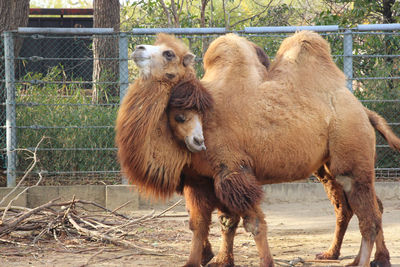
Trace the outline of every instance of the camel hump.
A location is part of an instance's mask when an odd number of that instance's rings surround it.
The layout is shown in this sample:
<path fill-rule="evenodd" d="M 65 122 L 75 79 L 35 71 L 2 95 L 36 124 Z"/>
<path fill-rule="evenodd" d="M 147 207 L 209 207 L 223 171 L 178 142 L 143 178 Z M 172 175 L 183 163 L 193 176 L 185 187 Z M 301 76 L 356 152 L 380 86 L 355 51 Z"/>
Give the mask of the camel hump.
<path fill-rule="evenodd" d="M 282 57 L 299 64 L 309 64 L 311 58 L 317 58 L 320 64 L 335 65 L 331 55 L 331 51 L 330 44 L 323 38 L 318 34 L 314 32 L 310 31 L 300 31 L 289 37 L 283 40 L 281 45 L 276 54 L 276 58 Z"/>
<path fill-rule="evenodd" d="M 375 112 L 368 109 L 364 107 L 364 109 L 366 112 L 368 116 L 369 120 L 371 124 L 385 139 L 388 143 L 391 148 L 399 152 L 400 152 L 400 138 L 396 136 L 392 129 L 390 127 L 387 123 L 386 120 Z"/>

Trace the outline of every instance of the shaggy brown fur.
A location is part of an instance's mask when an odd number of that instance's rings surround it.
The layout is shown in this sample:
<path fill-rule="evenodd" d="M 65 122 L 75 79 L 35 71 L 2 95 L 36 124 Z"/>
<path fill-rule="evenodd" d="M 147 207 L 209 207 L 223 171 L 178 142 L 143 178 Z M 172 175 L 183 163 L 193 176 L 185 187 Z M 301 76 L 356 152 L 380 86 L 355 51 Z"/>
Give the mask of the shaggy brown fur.
<path fill-rule="evenodd" d="M 213 100 L 210 94 L 204 87 L 197 79 L 190 79 L 192 80 L 183 81 L 176 85 L 172 90 L 172 94 L 169 103 L 169 107 L 177 109 L 182 110 L 192 109 L 198 112 L 203 113 L 207 110 L 211 109 L 213 105 Z"/>
<path fill-rule="evenodd" d="M 215 101 L 215 108 L 204 115 L 204 132 L 208 151 L 192 155 L 191 168 L 199 175 L 214 177 L 215 193 L 220 201 L 216 205 L 224 205 L 230 212 L 244 217 L 245 229 L 253 233 L 260 255 L 260 266 L 272 266 L 273 262 L 266 239 L 266 227 L 262 214 L 257 205 L 262 193 L 240 198 L 243 192 L 253 192 L 253 188 L 263 184 L 291 181 L 304 179 L 324 165 L 323 178 L 334 183 L 325 187 L 331 199 L 337 199 L 339 205 L 337 214 L 351 218 L 353 211 L 359 218 L 362 237 L 362 245 L 353 265 L 368 266 L 373 243 L 376 240 L 377 250 L 374 262 L 382 266 L 390 266 L 389 255 L 384 243 L 381 222 L 381 213 L 374 189 L 375 136 L 371 123 L 396 147 L 398 140 L 380 117 L 364 108 L 359 101 L 345 88 L 345 76 L 336 66 L 331 58 L 329 44 L 314 32 L 300 32 L 285 40 L 268 72 L 259 61 L 257 52 L 252 53 L 251 44 L 245 39 L 232 35 L 221 36 L 211 44 L 204 58 L 205 75 L 201 82 L 212 94 Z M 188 265 L 195 265 L 200 256 L 192 250 Z M 337 234 L 337 239 L 341 241 L 349 219 L 337 230 L 343 231 Z M 199 239 L 198 229 L 194 229 L 195 243 L 207 241 L 207 236 Z M 191 206 L 192 210 L 204 208 L 201 202 Z M 204 219 L 191 216 L 191 220 L 201 221 Z M 226 258 L 229 251 L 217 258 Z"/>
<path fill-rule="evenodd" d="M 186 65 L 185 58 L 191 55 L 187 47 L 179 40 L 170 35 L 158 34 L 155 45 L 174 51 L 176 58 L 170 62 L 164 62 L 162 58 L 158 59 L 158 63 L 152 68 L 150 73 L 145 76 L 141 76 L 130 86 L 127 94 L 124 98 L 117 116 L 116 127 L 116 143 L 118 147 L 118 157 L 124 174 L 131 183 L 138 185 L 142 191 L 153 196 L 164 198 L 170 196 L 179 187 L 181 171 L 191 158 L 189 152 L 176 142 L 169 127 L 166 110 L 172 90 L 177 84 L 198 85 L 192 65 Z M 211 97 L 199 86 L 195 86 L 191 89 L 192 95 L 197 95 L 197 101 L 192 103 L 200 112 L 212 104 Z M 186 85 L 186 89 L 191 87 Z"/>

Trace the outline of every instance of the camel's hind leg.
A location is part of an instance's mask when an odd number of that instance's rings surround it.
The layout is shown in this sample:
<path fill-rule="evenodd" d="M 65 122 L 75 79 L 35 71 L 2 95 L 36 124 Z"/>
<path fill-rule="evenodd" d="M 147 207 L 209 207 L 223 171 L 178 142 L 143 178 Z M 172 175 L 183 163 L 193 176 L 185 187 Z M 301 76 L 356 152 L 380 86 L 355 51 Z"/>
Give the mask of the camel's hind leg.
<path fill-rule="evenodd" d="M 213 183 L 206 178 L 202 181 L 193 179 L 195 181 L 190 181 L 191 184 L 185 183 L 184 188 L 184 195 L 186 200 L 186 204 L 190 217 L 189 226 L 193 233 L 190 254 L 188 261 L 184 266 L 191 267 L 198 267 L 206 264 L 212 259 L 213 255 L 209 241 L 208 242 L 209 227 L 211 223 L 211 216 L 212 212 L 216 207 L 217 200 L 213 191 Z"/>
<path fill-rule="evenodd" d="M 347 201 L 343 188 L 337 181 L 333 179 L 331 175 L 326 171 L 325 166 L 322 166 L 316 175 L 319 180 L 323 185 L 328 197 L 333 205 L 335 210 L 336 220 L 336 224 L 333 242 L 328 250 L 320 253 L 316 255 L 316 259 L 337 259 L 340 254 L 340 250 L 344 236 L 348 226 L 349 222 L 353 216 L 353 212 L 350 207 Z"/>
<path fill-rule="evenodd" d="M 234 267 L 234 263 L 233 248 L 234 238 L 238 224 L 240 220 L 240 216 L 227 212 L 219 211 L 218 216 L 221 227 L 222 237 L 222 243 L 219 251 L 217 255 L 208 266 L 211 267 L 223 266 L 226 267 L 230 266 Z"/>
<path fill-rule="evenodd" d="M 371 267 L 390 267 L 391 265 L 389 252 L 384 242 L 384 237 L 382 228 L 381 228 L 376 238 L 376 250 L 375 254 L 374 259 L 371 263 Z"/>
<path fill-rule="evenodd" d="M 353 212 L 350 207 L 348 203 L 344 192 L 341 186 L 339 188 L 337 182 L 333 181 L 321 180 L 323 184 L 329 198 L 334 206 L 335 210 L 336 218 L 336 226 L 335 230 L 334 239 L 329 249 L 316 255 L 316 259 L 338 259 L 343 239 L 349 222 L 353 215 Z M 376 252 L 372 264 L 375 264 L 377 266 L 389 266 L 381 263 L 387 262 L 389 258 L 389 253 L 384 242 L 383 235 L 383 231 L 380 231 L 375 241 L 376 245 Z M 377 197 L 380 212 L 383 213 L 383 207 L 381 202 L 379 198 Z"/>
<path fill-rule="evenodd" d="M 248 211 L 246 215 L 243 218 L 243 224 L 246 231 L 252 233 L 259 253 L 260 261 L 260 267 L 270 267 L 274 266 L 273 259 L 268 245 L 267 236 L 267 225 L 265 220 L 264 215 L 260 207 L 258 205 L 253 209 Z"/>
<path fill-rule="evenodd" d="M 380 238 L 383 243 L 382 220 L 382 215 L 379 209 L 379 204 L 375 194 L 374 185 L 374 169 L 370 171 L 353 171 L 352 176 L 336 176 L 336 180 L 341 183 L 346 194 L 348 202 L 351 208 L 357 216 L 359 220 L 359 226 L 362 237 L 361 246 L 358 255 L 354 261 L 350 266 L 370 266 L 370 258 L 373 247 L 375 241 L 379 241 Z"/>

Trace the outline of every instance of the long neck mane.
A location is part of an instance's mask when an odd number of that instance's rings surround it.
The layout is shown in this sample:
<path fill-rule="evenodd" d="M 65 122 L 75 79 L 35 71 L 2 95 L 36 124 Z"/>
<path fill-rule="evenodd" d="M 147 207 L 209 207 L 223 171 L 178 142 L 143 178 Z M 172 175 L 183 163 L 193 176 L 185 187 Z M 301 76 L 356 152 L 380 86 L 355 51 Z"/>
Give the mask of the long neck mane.
<path fill-rule="evenodd" d="M 117 117 L 116 128 L 116 141 L 118 148 L 118 157 L 120 161 L 124 175 L 128 178 L 130 182 L 139 186 L 139 188 L 149 195 L 164 198 L 168 197 L 175 192 L 180 182 L 180 175 L 184 165 L 188 163 L 190 159 L 190 154 L 175 141 L 169 127 L 165 110 L 168 104 L 171 88 L 169 84 L 139 78 L 130 88 L 122 103 Z"/>

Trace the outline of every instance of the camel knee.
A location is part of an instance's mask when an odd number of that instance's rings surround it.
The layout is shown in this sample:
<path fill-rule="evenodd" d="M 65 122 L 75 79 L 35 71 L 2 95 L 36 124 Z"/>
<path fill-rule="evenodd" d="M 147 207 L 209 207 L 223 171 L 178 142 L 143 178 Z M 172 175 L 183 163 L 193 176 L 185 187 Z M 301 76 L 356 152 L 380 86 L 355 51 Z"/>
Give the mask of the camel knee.
<path fill-rule="evenodd" d="M 238 225 L 240 218 L 239 216 L 233 215 L 221 214 L 219 217 L 219 222 L 221 226 L 222 231 L 226 232 L 230 232 L 236 229 Z"/>
<path fill-rule="evenodd" d="M 189 228 L 192 232 L 197 234 L 198 235 L 207 237 L 208 236 L 209 228 L 209 224 L 211 224 L 204 220 L 200 220 L 197 218 L 190 218 L 189 221 Z"/>
<path fill-rule="evenodd" d="M 245 230 L 250 233 L 254 236 L 257 236 L 261 231 L 261 220 L 257 217 L 249 217 L 247 216 L 243 218 L 243 225 Z"/>

